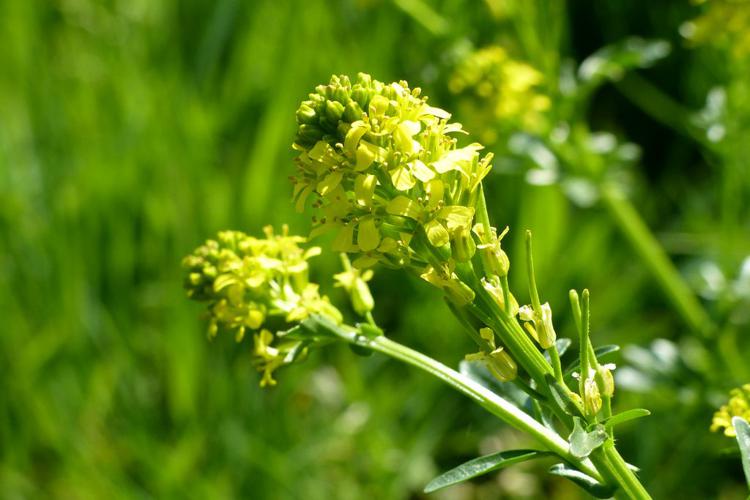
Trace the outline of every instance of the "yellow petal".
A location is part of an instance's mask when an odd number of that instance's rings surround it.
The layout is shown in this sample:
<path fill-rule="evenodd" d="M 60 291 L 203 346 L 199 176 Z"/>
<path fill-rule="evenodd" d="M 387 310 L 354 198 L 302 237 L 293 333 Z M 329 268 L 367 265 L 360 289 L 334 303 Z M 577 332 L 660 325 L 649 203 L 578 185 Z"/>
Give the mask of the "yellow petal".
<path fill-rule="evenodd" d="M 444 185 L 442 181 L 438 179 L 433 179 L 426 184 L 425 188 L 428 196 L 427 210 L 433 210 L 438 207 L 439 202 L 443 200 L 444 190 Z"/>
<path fill-rule="evenodd" d="M 410 217 L 414 219 L 418 219 L 421 211 L 418 203 L 407 196 L 399 195 L 389 202 L 386 208 L 387 214 Z"/>
<path fill-rule="evenodd" d="M 470 228 L 474 213 L 474 208 L 457 205 L 444 207 L 439 211 L 438 216 L 439 218 L 444 220 L 449 231 L 453 231 L 457 229 Z"/>
<path fill-rule="evenodd" d="M 358 121 L 351 124 L 351 127 L 345 136 L 344 145 L 344 149 L 349 155 L 354 156 L 361 138 L 367 132 L 369 127 L 363 121 Z"/>
<path fill-rule="evenodd" d="M 384 96 L 380 95 L 374 95 L 370 101 L 368 109 L 370 117 L 378 117 L 383 115 L 387 110 L 391 102 Z"/>
<path fill-rule="evenodd" d="M 425 183 L 431 180 L 435 177 L 435 172 L 431 169 L 423 162 L 420 160 L 416 160 L 409 163 L 409 166 L 413 175 L 419 180 Z"/>
<path fill-rule="evenodd" d="M 441 247 L 449 242 L 449 233 L 443 225 L 436 220 L 433 219 L 424 225 L 424 229 L 431 244 L 436 247 Z"/>
<path fill-rule="evenodd" d="M 343 172 L 330 172 L 317 186 L 317 190 L 321 196 L 324 196 L 337 187 L 341 181 L 343 177 Z"/>
<path fill-rule="evenodd" d="M 371 206 L 377 181 L 375 175 L 369 174 L 361 174 L 355 180 L 354 190 L 357 204 L 361 206 Z"/>
<path fill-rule="evenodd" d="M 366 252 L 376 249 L 380 242 L 380 233 L 377 228 L 373 218 L 367 218 L 358 224 L 358 231 L 357 242 L 361 251 Z"/>
<path fill-rule="evenodd" d="M 417 183 L 407 167 L 400 167 L 391 172 L 391 179 L 395 188 L 400 191 L 405 191 L 412 188 Z"/>
<path fill-rule="evenodd" d="M 353 242 L 354 234 L 354 224 L 349 224 L 342 227 L 339 231 L 337 235 L 332 244 L 332 249 L 337 252 L 348 252 L 352 251 L 354 246 Z"/>
<path fill-rule="evenodd" d="M 376 154 L 373 149 L 367 142 L 362 140 L 356 152 L 356 156 L 355 171 L 361 171 L 367 169 L 374 161 L 376 157 Z"/>

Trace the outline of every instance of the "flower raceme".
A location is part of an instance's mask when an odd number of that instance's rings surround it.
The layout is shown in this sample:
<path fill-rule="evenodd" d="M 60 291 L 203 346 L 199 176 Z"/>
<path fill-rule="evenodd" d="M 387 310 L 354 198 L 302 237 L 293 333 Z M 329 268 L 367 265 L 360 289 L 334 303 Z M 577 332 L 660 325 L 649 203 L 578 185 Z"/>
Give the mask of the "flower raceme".
<path fill-rule="evenodd" d="M 474 254 L 470 235 L 478 186 L 490 169 L 491 153 L 481 157 L 482 145 L 475 143 L 459 148 L 454 134 L 463 132 L 460 124 L 449 121 L 450 113 L 429 105 L 418 89 L 410 89 L 406 82 L 385 84 L 360 73 L 353 83 L 347 76 L 333 76 L 328 85 L 318 86 L 301 105 L 297 112 L 298 131 L 293 147 L 300 153 L 297 159 L 298 173 L 293 179 L 295 200 L 300 211 L 312 194 L 316 197 L 313 236 L 329 230 L 336 231 L 334 250 L 358 255 L 354 267 L 363 268 L 378 262 L 397 267 L 416 265 L 423 267 L 427 259 L 410 245 L 411 239 L 421 230 L 434 248 L 450 251 L 453 259 L 466 261 Z"/>
<path fill-rule="evenodd" d="M 340 312 L 329 302 L 328 298 L 319 294 L 318 286 L 308 280 L 308 259 L 320 253 L 318 246 L 304 249 L 299 246 L 306 238 L 288 235 L 288 228 L 284 226 L 281 235 L 275 235 L 269 226 L 264 228 L 265 238 L 255 238 L 238 231 L 222 231 L 215 240 L 209 240 L 184 259 L 183 266 L 186 271 L 184 284 L 189 298 L 206 303 L 209 320 L 208 334 L 211 338 L 221 329 L 234 332 L 237 342 L 241 341 L 248 330 L 254 332 L 253 360 L 258 370 L 263 373 L 261 386 L 276 384 L 271 375 L 275 370 L 305 354 L 306 345 L 298 341 L 277 340 L 272 332 L 263 325 L 286 326 L 300 321 L 313 314 L 324 316 L 339 324 L 342 319 Z"/>

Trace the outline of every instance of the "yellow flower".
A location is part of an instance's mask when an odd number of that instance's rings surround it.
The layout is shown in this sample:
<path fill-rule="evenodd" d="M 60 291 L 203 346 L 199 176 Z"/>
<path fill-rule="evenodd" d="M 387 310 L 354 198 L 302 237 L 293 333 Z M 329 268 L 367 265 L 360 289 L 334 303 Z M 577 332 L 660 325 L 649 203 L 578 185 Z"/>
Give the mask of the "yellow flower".
<path fill-rule="evenodd" d="M 463 115 L 472 119 L 472 128 L 485 131 L 482 140 L 492 143 L 498 139 L 496 129 L 510 131 L 520 129 L 532 132 L 537 132 L 548 124 L 546 114 L 551 104 L 550 98 L 542 91 L 544 80 L 542 73 L 528 64 L 513 59 L 501 46 L 489 46 L 470 53 L 456 68 L 449 82 L 449 90 L 463 97 L 459 103 Z"/>
<path fill-rule="evenodd" d="M 746 420 L 750 420 L 750 384 L 746 384 L 739 388 L 736 388 L 730 391 L 730 398 L 727 404 L 722 406 L 714 415 L 712 420 L 711 431 L 717 431 L 723 428 L 724 434 L 729 437 L 735 437 L 736 435 L 734 428 L 731 421 L 732 417 L 739 416 Z"/>
<path fill-rule="evenodd" d="M 256 238 L 238 231 L 224 231 L 219 233 L 216 240 L 209 240 L 184 259 L 182 265 L 186 268 L 185 285 L 188 297 L 206 303 L 209 317 L 209 337 L 215 336 L 220 329 L 234 332 L 237 342 L 242 341 L 248 329 L 253 331 L 253 362 L 263 374 L 261 386 L 274 385 L 271 374 L 279 367 L 296 359 L 305 348 L 300 342 L 274 342 L 274 335 L 268 329 L 261 329 L 271 316 L 280 319 L 280 326 L 293 324 L 313 314 L 324 315 L 338 324 L 342 319 L 340 312 L 329 302 L 328 298 L 319 294 L 318 285 L 309 282 L 307 260 L 321 252 L 317 247 L 305 249 L 298 245 L 306 239 L 288 234 L 288 229 L 285 225 L 281 234 L 277 236 L 269 226 L 264 229 L 265 238 Z"/>
<path fill-rule="evenodd" d="M 455 246 L 458 259 L 466 260 L 473 249 L 466 240 L 474 215 L 473 203 L 479 184 L 490 169 L 491 154 L 481 157 L 482 145 L 474 143 L 459 148 L 453 134 L 462 132 L 461 124 L 449 122 L 450 115 L 443 110 L 429 106 L 419 89 L 410 89 L 406 82 L 386 84 L 372 79 L 369 75 L 359 74 L 353 83 L 347 76 L 334 76 L 328 85 L 320 85 L 301 105 L 297 113 L 298 131 L 293 148 L 299 152 L 297 159 L 298 173 L 292 179 L 298 207 L 302 208 L 309 197 L 315 196 L 312 237 L 327 231 L 335 231 L 334 250 L 359 254 L 354 266 L 367 266 L 379 261 L 391 266 L 407 266 L 417 257 L 424 261 L 409 244 L 418 231 L 424 231 L 431 245 L 438 247 Z"/>

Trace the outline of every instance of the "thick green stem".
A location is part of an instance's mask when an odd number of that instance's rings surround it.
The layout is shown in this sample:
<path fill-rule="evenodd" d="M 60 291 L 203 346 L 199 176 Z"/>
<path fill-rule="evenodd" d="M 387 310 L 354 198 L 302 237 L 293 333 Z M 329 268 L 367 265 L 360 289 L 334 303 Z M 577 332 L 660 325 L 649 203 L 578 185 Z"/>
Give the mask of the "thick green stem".
<path fill-rule="evenodd" d="M 382 353 L 418 368 L 436 377 L 470 398 L 491 413 L 513 427 L 528 434 L 547 450 L 553 452 L 561 458 L 597 480 L 602 481 L 602 476 L 589 460 L 576 458 L 569 452 L 569 443 L 555 432 L 546 427 L 508 401 L 458 372 L 419 352 L 391 340 L 384 336 L 369 338 L 354 331 L 344 332 L 337 328 L 334 334 L 353 344 Z"/>
<path fill-rule="evenodd" d="M 647 500 L 652 498 L 645 488 L 640 482 L 635 474 L 616 449 L 614 443 L 613 439 L 608 439 L 602 446 L 601 450 L 599 450 L 606 460 L 608 464 L 608 469 L 615 477 L 617 484 L 619 484 L 622 491 L 628 498 L 636 500 Z M 597 460 L 592 455 L 592 461 Z"/>
<path fill-rule="evenodd" d="M 675 267 L 636 210 L 624 195 L 616 188 L 612 186 L 603 186 L 602 191 L 602 199 L 605 206 L 625 236 L 638 254 L 643 262 L 654 276 L 664 292 L 680 314 L 687 325 L 693 330 L 705 336 L 711 336 L 715 329 L 706 311 L 679 274 Z"/>

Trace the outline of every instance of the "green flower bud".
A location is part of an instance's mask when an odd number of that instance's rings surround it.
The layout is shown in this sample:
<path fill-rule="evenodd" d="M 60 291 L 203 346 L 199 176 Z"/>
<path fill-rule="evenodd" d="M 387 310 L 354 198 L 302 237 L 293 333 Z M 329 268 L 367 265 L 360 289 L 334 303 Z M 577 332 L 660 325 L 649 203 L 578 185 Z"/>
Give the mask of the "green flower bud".
<path fill-rule="evenodd" d="M 614 365 L 610 364 L 605 365 L 599 365 L 596 370 L 596 374 L 595 379 L 599 389 L 600 393 L 604 396 L 612 397 L 615 389 L 615 384 L 611 369 L 614 369 Z"/>
<path fill-rule="evenodd" d="M 357 314 L 364 316 L 374 309 L 374 301 L 367 282 L 373 278 L 373 271 L 368 269 L 364 271 L 352 267 L 346 255 L 342 254 L 342 261 L 344 264 L 345 271 L 334 275 L 336 285 L 345 289 L 350 295 L 352 306 Z"/>
<path fill-rule="evenodd" d="M 488 368 L 495 377 L 504 382 L 511 381 L 517 377 L 517 365 L 510 355 L 501 347 L 491 352 L 488 357 L 486 362 Z"/>
<path fill-rule="evenodd" d="M 453 233 L 451 237 L 451 245 L 452 257 L 458 262 L 467 262 L 471 260 L 476 250 L 476 245 L 470 232 L 467 228 L 459 227 Z"/>
<path fill-rule="evenodd" d="M 583 400 L 585 413 L 590 416 L 594 416 L 599 413 L 602 407 L 602 401 L 598 386 L 594 380 L 589 378 L 584 383 L 584 389 Z"/>

